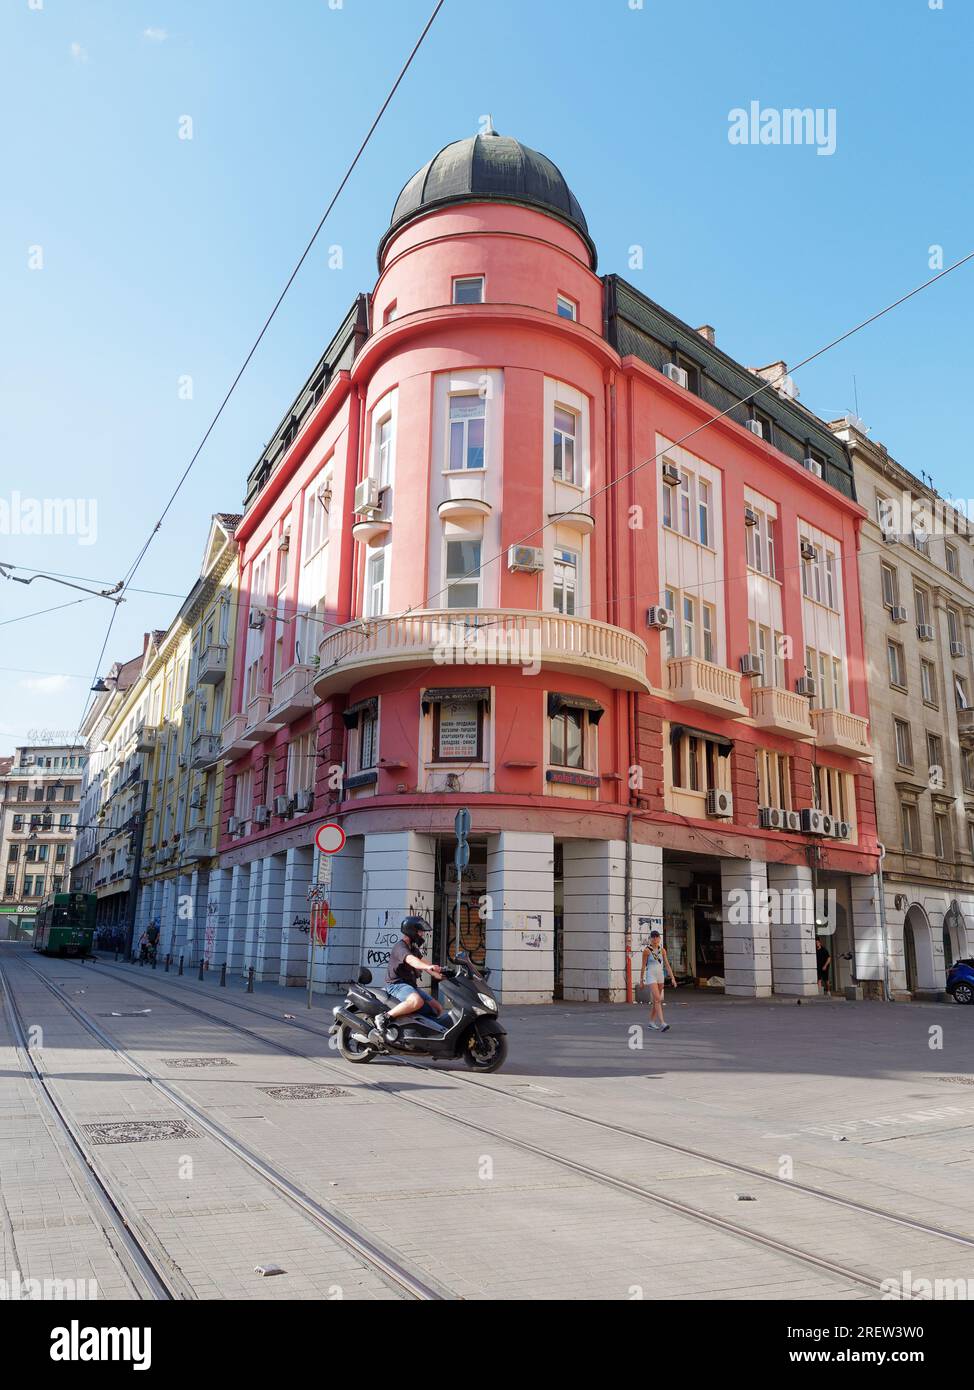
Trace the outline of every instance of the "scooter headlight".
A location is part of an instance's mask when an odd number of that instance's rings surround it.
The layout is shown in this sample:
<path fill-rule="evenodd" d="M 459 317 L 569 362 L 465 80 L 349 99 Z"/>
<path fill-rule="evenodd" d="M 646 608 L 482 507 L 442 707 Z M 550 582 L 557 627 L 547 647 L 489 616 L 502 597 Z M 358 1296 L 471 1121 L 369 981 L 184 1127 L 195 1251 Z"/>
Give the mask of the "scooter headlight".
<path fill-rule="evenodd" d="M 478 993 L 478 998 L 481 1004 L 484 1008 L 492 1011 L 496 1011 L 496 1002 L 492 997 L 483 993 Z"/>

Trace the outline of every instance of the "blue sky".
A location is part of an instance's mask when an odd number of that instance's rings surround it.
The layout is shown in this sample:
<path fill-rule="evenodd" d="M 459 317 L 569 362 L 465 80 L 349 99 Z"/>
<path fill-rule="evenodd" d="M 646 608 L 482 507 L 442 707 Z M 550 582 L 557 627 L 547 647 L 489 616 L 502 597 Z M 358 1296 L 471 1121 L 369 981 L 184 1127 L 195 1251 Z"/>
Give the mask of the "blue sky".
<path fill-rule="evenodd" d="M 144 629 L 166 626 L 197 574 L 212 511 L 238 509 L 247 472 L 357 291 L 373 285 L 376 245 L 402 183 L 443 144 L 476 131 L 481 116 L 555 159 L 581 200 L 605 271 L 617 270 L 690 323 L 714 323 L 721 347 L 746 363 L 794 362 L 929 275 L 929 247 L 942 246 L 945 265 L 972 249 L 970 68 L 974 7 L 959 0 L 793 0 L 788 5 L 751 0 L 562 0 L 449 0 L 139 572 L 136 587 L 119 611 L 104 666 L 138 652 Z M 193 450 L 434 3 L 427 0 L 164 0 L 7 0 L 0 15 L 0 86 L 5 144 L 0 201 L 0 497 L 82 498 L 96 501 L 96 537 L 0 535 L 0 560 L 114 583 L 124 574 Z M 855 408 L 896 457 L 950 494 L 971 495 L 966 419 L 974 262 L 796 376 L 804 402 L 827 418 Z M 77 596 L 40 579 L 28 588 L 0 581 L 0 754 L 35 730 L 76 728 L 109 616 L 101 599 L 28 620 L 10 621 Z M 807 146 L 735 146 L 728 141 L 728 112 L 751 105 L 835 109 L 836 150 L 828 157 Z M 628 269 L 631 245 L 644 247 L 643 270 Z M 343 269 L 328 268 L 330 245 L 343 247 Z M 193 400 L 180 399 L 179 381 L 192 376 Z M 179 139 L 180 118 L 189 115 L 193 139 Z"/>

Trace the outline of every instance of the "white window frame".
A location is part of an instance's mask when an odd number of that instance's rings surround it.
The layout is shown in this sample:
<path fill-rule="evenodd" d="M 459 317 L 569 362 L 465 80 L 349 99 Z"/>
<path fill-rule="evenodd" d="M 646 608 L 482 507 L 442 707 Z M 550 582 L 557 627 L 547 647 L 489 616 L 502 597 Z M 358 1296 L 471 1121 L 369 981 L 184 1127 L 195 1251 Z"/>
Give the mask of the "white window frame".
<path fill-rule="evenodd" d="M 483 540 L 481 536 L 444 536 L 443 565 L 444 586 L 446 593 L 445 608 L 451 608 L 455 606 L 459 609 L 480 608 L 482 601 L 483 569 Z M 477 571 L 475 576 L 465 568 L 461 576 L 450 578 L 449 573 L 449 563 L 450 549 L 451 545 L 475 545 L 477 549 Z M 476 601 L 453 605 L 450 601 L 453 589 L 462 586 L 476 586 Z"/>
<path fill-rule="evenodd" d="M 365 565 L 363 603 L 363 616 L 367 618 L 376 618 L 385 614 L 387 599 L 387 546 L 368 550 Z"/>
<path fill-rule="evenodd" d="M 552 446 L 552 474 L 557 481 L 567 483 L 573 486 L 580 486 L 579 478 L 580 452 L 579 448 L 581 417 L 577 410 L 556 400 L 554 404 Z M 569 433 L 559 426 L 557 417 L 559 412 L 571 419 L 574 425 L 573 431 Z M 571 442 L 571 476 L 567 476 L 565 465 L 566 455 L 566 440 Z M 561 461 L 560 470 L 558 464 L 559 456 Z"/>
<path fill-rule="evenodd" d="M 486 398 L 481 392 L 459 391 L 450 394 L 448 398 L 446 459 L 448 472 L 470 472 L 481 473 L 487 468 L 487 407 Z M 472 418 L 483 421 L 483 441 L 481 447 L 482 462 L 478 465 L 468 463 L 470 454 L 469 423 Z M 471 401 L 479 403 L 480 413 L 475 415 L 465 415 L 454 418 L 453 413 L 454 402 Z M 455 424 L 460 426 L 462 443 L 461 452 L 462 461 L 458 466 L 453 463 L 453 441 Z"/>
<path fill-rule="evenodd" d="M 464 275 L 453 277 L 451 284 L 451 302 L 455 305 L 466 305 L 485 302 L 485 277 L 481 275 Z M 473 284 L 479 284 L 480 290 L 479 299 L 458 299 L 458 293 L 459 287 Z"/>
<path fill-rule="evenodd" d="M 552 607 L 563 616 L 577 616 L 579 607 L 581 556 L 579 552 L 558 546 L 553 554 Z M 561 606 L 559 606 L 559 592 L 561 596 Z"/>
<path fill-rule="evenodd" d="M 562 293 L 558 293 L 556 297 L 556 311 L 557 315 L 571 321 L 577 321 L 578 313 L 578 306 L 577 301 Z"/>

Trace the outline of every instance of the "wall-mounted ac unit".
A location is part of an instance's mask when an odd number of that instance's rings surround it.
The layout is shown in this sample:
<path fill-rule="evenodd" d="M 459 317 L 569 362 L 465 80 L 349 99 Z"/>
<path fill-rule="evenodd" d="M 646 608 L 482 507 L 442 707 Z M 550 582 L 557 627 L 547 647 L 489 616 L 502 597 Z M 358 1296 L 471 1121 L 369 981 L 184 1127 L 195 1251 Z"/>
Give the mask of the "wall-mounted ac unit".
<path fill-rule="evenodd" d="M 371 477 L 366 477 L 356 486 L 354 494 L 353 509 L 356 514 L 364 514 L 372 512 L 378 508 L 380 487 L 378 480 Z"/>
<path fill-rule="evenodd" d="M 784 812 L 785 820 L 785 828 L 789 831 L 798 833 L 801 829 L 801 812 L 792 810 Z"/>
<path fill-rule="evenodd" d="M 800 827 L 803 834 L 822 835 L 826 833 L 824 827 L 825 816 L 820 810 L 813 808 L 806 808 L 800 811 Z"/>
<path fill-rule="evenodd" d="M 669 461 L 664 460 L 662 467 L 662 479 L 665 484 L 669 486 L 677 486 L 680 481 L 680 471 L 677 465 Z"/>
<path fill-rule="evenodd" d="M 758 513 L 749 506 L 745 506 L 744 516 L 745 524 L 748 528 L 758 526 L 759 522 Z"/>
<path fill-rule="evenodd" d="M 825 812 L 822 816 L 822 832 L 825 836 L 832 837 L 835 833 L 835 828 L 838 823 L 836 818 Z"/>
<path fill-rule="evenodd" d="M 782 830 L 786 828 L 785 818 L 786 812 L 781 808 L 764 806 L 759 808 L 759 823 L 762 829 L 771 829 Z"/>
<path fill-rule="evenodd" d="M 279 551 L 286 552 L 289 550 L 290 540 L 290 533 L 286 531 L 279 536 L 277 547 Z"/>
<path fill-rule="evenodd" d="M 265 825 L 269 822 L 270 812 L 269 807 L 265 805 L 256 805 L 253 811 L 253 820 L 256 825 Z"/>
<path fill-rule="evenodd" d="M 763 657 L 759 654 L 749 652 L 740 658 L 740 665 L 741 673 L 746 676 L 758 677 L 763 676 L 764 671 L 763 664 Z"/>
<path fill-rule="evenodd" d="M 964 657 L 966 650 L 964 641 L 950 641 L 950 655 L 953 657 Z"/>
<path fill-rule="evenodd" d="M 932 625 L 928 624 L 917 624 L 917 636 L 920 641 L 931 641 L 934 637 L 934 629 Z"/>
<path fill-rule="evenodd" d="M 291 814 L 291 805 L 290 798 L 285 795 L 279 795 L 274 798 L 274 812 L 277 816 L 286 817 Z"/>
<path fill-rule="evenodd" d="M 265 624 L 265 616 L 263 612 L 257 611 L 252 611 L 248 617 L 248 627 L 252 630 L 262 630 Z"/>
<path fill-rule="evenodd" d="M 809 456 L 803 459 L 803 464 L 804 468 L 818 478 L 823 478 L 823 470 L 822 463 L 818 460 Z"/>
<path fill-rule="evenodd" d="M 712 789 L 707 792 L 706 809 L 708 817 L 729 818 L 733 815 L 733 798 L 730 792 L 718 789 Z"/>
<path fill-rule="evenodd" d="M 745 422 L 745 427 L 753 434 L 757 437 L 763 439 L 764 437 L 764 430 L 763 423 L 756 419 L 750 419 Z"/>
<path fill-rule="evenodd" d="M 685 389 L 688 387 L 688 373 L 673 362 L 666 362 L 663 367 L 663 374 L 671 381 L 679 385 Z"/>
<path fill-rule="evenodd" d="M 305 813 L 309 811 L 313 808 L 314 800 L 314 794 L 312 790 L 308 789 L 297 791 L 295 801 L 297 813 Z"/>
<path fill-rule="evenodd" d="M 800 549 L 802 559 L 812 561 L 816 560 L 816 550 L 814 545 L 806 539 L 802 539 Z"/>
<path fill-rule="evenodd" d="M 536 573 L 544 569 L 544 555 L 543 548 L 523 545 L 511 545 L 508 552 L 508 567 L 512 572 Z"/>
<path fill-rule="evenodd" d="M 890 609 L 890 616 L 893 623 L 905 623 L 908 619 L 908 612 L 905 606 L 899 605 L 893 605 Z"/>
<path fill-rule="evenodd" d="M 846 840 L 850 838 L 851 834 L 851 824 L 846 821 L 835 821 L 833 831 L 835 838 L 842 840 Z"/>
<path fill-rule="evenodd" d="M 652 606 L 647 611 L 647 626 L 662 630 L 673 627 L 673 615 L 672 611 L 660 606 Z"/>
<path fill-rule="evenodd" d="M 814 698 L 816 693 L 816 683 L 814 677 L 807 675 L 796 679 L 796 692 L 800 695 L 810 698 Z"/>
<path fill-rule="evenodd" d="M 231 836 L 237 834 L 241 828 L 242 822 L 237 816 L 230 816 L 228 822 L 228 832 Z"/>

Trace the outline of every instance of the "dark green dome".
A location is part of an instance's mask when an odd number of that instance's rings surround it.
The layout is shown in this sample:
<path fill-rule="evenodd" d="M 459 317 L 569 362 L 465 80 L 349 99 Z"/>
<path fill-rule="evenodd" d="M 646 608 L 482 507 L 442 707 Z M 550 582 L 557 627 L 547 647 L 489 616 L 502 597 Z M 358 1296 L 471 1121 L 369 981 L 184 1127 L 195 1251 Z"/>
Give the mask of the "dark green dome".
<path fill-rule="evenodd" d="M 463 202 L 499 201 L 533 207 L 554 216 L 575 229 L 587 243 L 595 269 L 597 257 L 581 207 L 558 168 L 547 157 L 509 137 L 499 136 L 492 128 L 485 133 L 448 144 L 405 184 L 396 202 L 389 226 L 378 247 L 379 262 L 390 237 L 412 220 L 436 208 Z"/>

